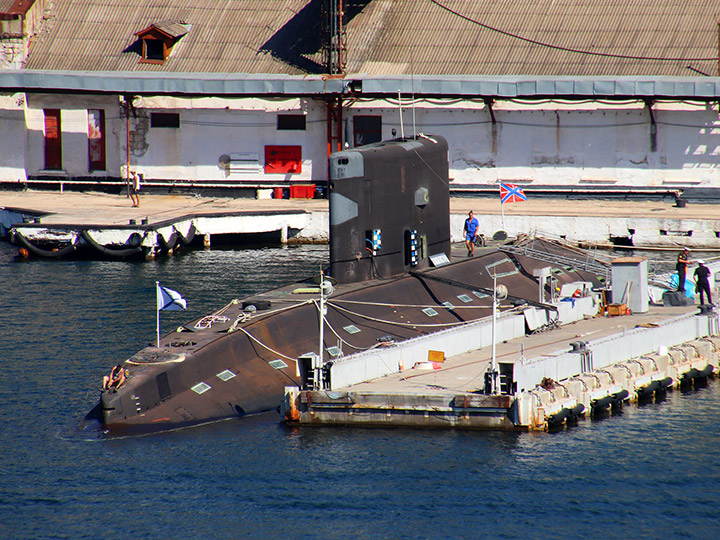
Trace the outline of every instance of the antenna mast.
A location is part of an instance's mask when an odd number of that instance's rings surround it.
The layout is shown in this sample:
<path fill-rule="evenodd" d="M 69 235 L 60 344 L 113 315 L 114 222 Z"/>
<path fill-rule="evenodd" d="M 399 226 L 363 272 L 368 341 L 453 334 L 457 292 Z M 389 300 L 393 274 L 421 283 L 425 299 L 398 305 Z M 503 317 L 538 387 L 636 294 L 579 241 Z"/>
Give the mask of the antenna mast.
<path fill-rule="evenodd" d="M 343 0 L 323 0 L 322 8 L 323 32 L 323 57 L 326 73 L 330 75 L 342 75 L 346 73 L 347 53 L 346 35 L 343 23 L 344 15 L 343 4 Z"/>

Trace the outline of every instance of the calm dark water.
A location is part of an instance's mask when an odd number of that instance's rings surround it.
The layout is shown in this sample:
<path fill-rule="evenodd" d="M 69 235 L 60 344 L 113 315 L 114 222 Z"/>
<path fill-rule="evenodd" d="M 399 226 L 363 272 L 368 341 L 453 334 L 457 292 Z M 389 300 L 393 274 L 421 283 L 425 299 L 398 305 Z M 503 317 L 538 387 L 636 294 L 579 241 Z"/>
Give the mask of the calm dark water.
<path fill-rule="evenodd" d="M 340 538 L 347 539 L 604 538 L 720 538 L 720 464 L 720 383 L 711 381 L 707 388 L 686 393 L 672 392 L 664 402 L 625 409 L 624 414 L 601 421 L 586 421 L 558 433 L 488 433 L 410 430 L 286 429 L 274 413 L 141 438 L 98 440 L 77 433 L 76 426 L 97 399 L 100 378 L 110 367 L 154 339 L 154 281 L 180 291 L 190 303 L 188 312 L 163 312 L 163 328 L 168 329 L 214 309 L 235 298 L 316 272 L 326 257 L 327 247 L 278 248 L 238 251 L 201 251 L 151 263 L 72 261 L 14 261 L 15 249 L 0 243 L 0 464 L 0 538 L 148 538 Z"/>

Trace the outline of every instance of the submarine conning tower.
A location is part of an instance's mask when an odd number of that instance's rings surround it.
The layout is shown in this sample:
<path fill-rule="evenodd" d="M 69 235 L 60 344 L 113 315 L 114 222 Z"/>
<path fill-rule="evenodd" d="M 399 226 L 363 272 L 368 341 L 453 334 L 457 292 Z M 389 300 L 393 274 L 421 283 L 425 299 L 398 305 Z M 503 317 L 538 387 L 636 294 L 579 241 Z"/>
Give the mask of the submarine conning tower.
<path fill-rule="evenodd" d="M 446 140 L 439 136 L 420 135 L 413 139 L 399 139 L 381 142 L 331 154 L 329 159 L 330 275 L 340 283 L 350 283 L 388 277 L 429 267 L 429 256 L 443 253 L 449 257 L 450 249 L 448 146 Z"/>

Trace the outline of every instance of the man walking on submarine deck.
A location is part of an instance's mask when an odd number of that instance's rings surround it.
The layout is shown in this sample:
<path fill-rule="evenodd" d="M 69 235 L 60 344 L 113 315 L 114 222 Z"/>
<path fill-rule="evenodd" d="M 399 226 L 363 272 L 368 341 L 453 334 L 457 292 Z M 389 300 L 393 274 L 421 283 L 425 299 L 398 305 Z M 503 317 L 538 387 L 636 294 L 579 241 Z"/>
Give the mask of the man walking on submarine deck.
<path fill-rule="evenodd" d="M 464 233 L 466 246 L 468 250 L 468 257 L 472 257 L 474 254 L 475 242 L 477 238 L 477 231 L 479 224 L 477 218 L 474 218 L 473 212 L 474 211 L 470 210 L 467 218 L 464 223 L 464 227 L 463 231 Z"/>

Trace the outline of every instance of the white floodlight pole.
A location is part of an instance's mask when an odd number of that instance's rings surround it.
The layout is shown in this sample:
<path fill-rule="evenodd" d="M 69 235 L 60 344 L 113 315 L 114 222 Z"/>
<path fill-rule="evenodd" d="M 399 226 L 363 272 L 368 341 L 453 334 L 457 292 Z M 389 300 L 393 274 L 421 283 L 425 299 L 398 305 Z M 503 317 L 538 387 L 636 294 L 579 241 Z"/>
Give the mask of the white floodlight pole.
<path fill-rule="evenodd" d="M 157 347 L 159 350 L 160 346 L 160 310 L 158 306 L 158 301 L 157 299 L 160 294 L 159 281 L 156 281 L 156 327 Z"/>
<path fill-rule="evenodd" d="M 497 382 L 497 370 L 496 347 L 496 325 L 497 303 L 497 280 L 496 273 L 493 273 L 493 294 L 492 317 L 492 344 L 491 351 L 492 349 L 491 358 L 491 388 L 494 395 L 498 394 L 499 390 Z"/>
<path fill-rule="evenodd" d="M 320 381 L 322 374 L 322 367 L 324 352 L 324 319 L 326 310 L 325 303 L 325 277 L 321 269 L 320 278 L 320 296 L 319 309 L 320 313 L 319 320 L 319 355 L 316 364 L 314 382 L 315 389 L 321 389 Z"/>
<path fill-rule="evenodd" d="M 401 135 L 401 139 L 405 140 L 404 139 L 404 126 L 403 121 L 402 106 L 401 95 L 401 91 L 402 90 L 398 89 L 398 93 L 399 113 L 400 121 Z"/>

